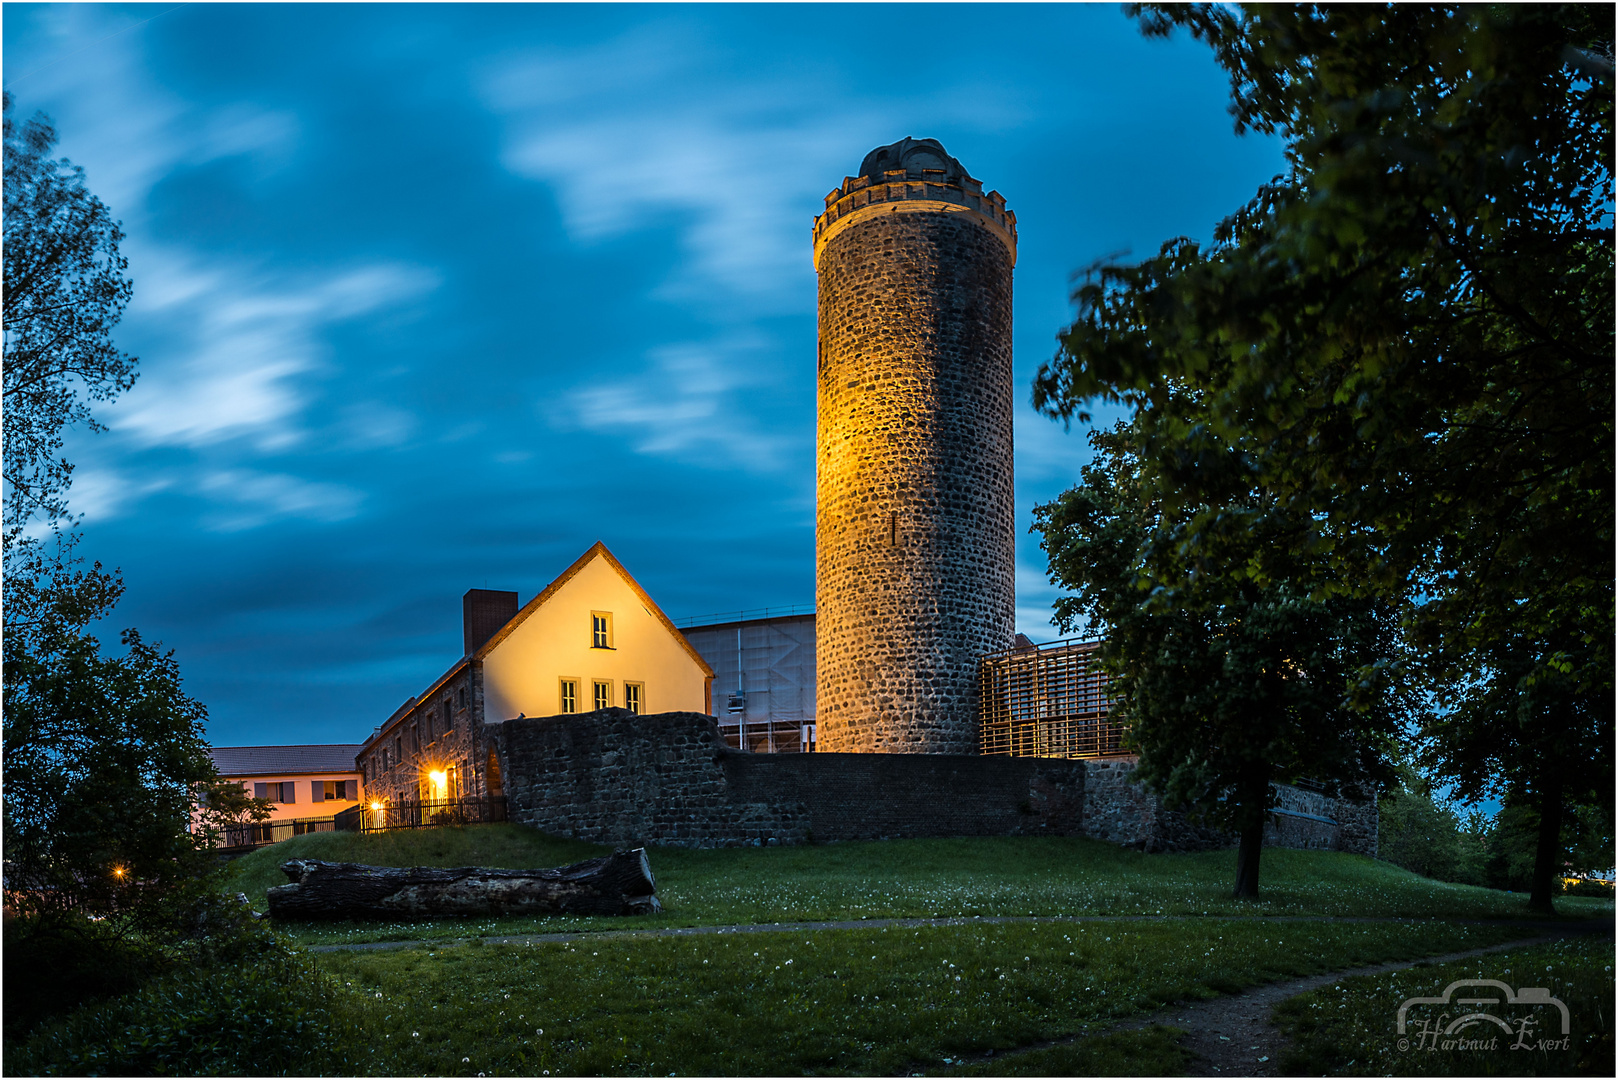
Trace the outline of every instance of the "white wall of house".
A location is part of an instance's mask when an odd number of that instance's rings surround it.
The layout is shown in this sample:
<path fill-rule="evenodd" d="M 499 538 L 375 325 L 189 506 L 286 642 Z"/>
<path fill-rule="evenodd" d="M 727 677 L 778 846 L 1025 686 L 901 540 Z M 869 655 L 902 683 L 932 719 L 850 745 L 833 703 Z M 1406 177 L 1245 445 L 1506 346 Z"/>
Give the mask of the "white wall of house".
<path fill-rule="evenodd" d="M 492 723 L 525 715 L 533 718 L 563 713 L 563 679 L 575 682 L 578 712 L 591 712 L 595 706 L 594 683 L 607 683 L 610 706 L 626 707 L 626 683 L 641 684 L 641 712 L 708 711 L 706 692 L 708 673 L 675 630 L 654 614 L 634 588 L 604 554 L 596 556 L 518 619 L 482 656 L 484 719 Z M 610 616 L 610 639 L 608 648 L 595 647 L 592 617 L 598 613 Z"/>

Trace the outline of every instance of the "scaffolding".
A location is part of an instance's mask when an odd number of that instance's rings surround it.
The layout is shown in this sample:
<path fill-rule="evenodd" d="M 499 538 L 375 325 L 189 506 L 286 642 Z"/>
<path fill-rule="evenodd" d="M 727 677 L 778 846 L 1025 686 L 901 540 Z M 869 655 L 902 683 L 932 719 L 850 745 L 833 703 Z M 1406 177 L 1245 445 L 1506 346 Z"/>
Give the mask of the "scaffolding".
<path fill-rule="evenodd" d="M 1110 703 L 1106 693 L 1106 677 L 1094 660 L 1100 642 L 1071 639 L 1039 645 L 1029 645 L 984 657 L 980 661 L 981 754 L 992 756 L 1089 758 L 1123 754 L 1121 725 L 1108 718 Z"/>
<path fill-rule="evenodd" d="M 684 628 L 683 634 L 715 671 L 712 705 L 721 738 L 729 746 L 761 753 L 811 752 L 815 747 L 815 618 L 812 613 L 798 612 Z"/>

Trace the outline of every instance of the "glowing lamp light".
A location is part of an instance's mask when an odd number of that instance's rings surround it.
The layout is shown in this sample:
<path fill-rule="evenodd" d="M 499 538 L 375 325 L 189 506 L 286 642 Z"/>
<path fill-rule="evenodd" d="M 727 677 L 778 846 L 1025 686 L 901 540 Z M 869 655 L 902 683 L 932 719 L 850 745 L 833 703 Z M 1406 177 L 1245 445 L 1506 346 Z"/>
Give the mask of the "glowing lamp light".
<path fill-rule="evenodd" d="M 114 875 L 118 877 L 123 877 L 125 873 L 125 869 L 121 867 L 115 867 L 113 871 Z"/>
<path fill-rule="evenodd" d="M 370 807 L 373 811 L 382 809 L 380 802 L 374 801 L 370 803 Z"/>
<path fill-rule="evenodd" d="M 432 771 L 429 775 L 434 787 L 435 795 L 440 801 L 447 797 L 447 773 L 444 771 Z"/>

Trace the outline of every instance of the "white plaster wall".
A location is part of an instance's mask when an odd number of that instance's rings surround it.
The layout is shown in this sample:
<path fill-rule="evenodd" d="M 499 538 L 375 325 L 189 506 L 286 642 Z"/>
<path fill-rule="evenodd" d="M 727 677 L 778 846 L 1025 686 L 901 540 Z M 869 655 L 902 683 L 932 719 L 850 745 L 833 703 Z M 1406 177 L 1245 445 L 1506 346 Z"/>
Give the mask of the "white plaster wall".
<path fill-rule="evenodd" d="M 484 719 L 492 723 L 525 715 L 532 718 L 559 714 L 561 678 L 578 680 L 580 713 L 593 710 L 592 681 L 600 678 L 613 682 L 612 705 L 624 706 L 624 681 L 644 683 L 642 712 L 705 711 L 705 673 L 676 636 L 644 606 L 635 591 L 604 558 L 598 557 L 585 566 L 483 658 Z M 613 649 L 593 649 L 591 615 L 595 610 L 612 613 Z"/>

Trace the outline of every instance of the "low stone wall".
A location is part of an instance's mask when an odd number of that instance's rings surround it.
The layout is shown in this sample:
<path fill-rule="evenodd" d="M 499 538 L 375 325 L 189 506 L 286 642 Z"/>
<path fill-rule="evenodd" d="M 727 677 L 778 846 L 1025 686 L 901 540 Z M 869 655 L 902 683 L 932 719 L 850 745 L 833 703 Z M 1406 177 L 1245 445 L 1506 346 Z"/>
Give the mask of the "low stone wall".
<path fill-rule="evenodd" d="M 945 836 L 1083 835 L 1151 852 L 1205 850 L 1230 846 L 1231 836 L 1192 824 L 1133 781 L 1135 759 L 1071 760 L 1040 758 L 825 753 L 768 755 L 737 752 L 724 746 L 712 717 L 692 712 L 637 716 L 620 708 L 586 714 L 513 720 L 489 727 L 503 776 L 510 819 L 551 833 L 605 844 L 647 843 L 695 847 Z M 1266 842 L 1277 846 L 1332 849 L 1376 854 L 1376 807 L 1345 802 L 1296 788 L 1278 787 L 1279 811 L 1266 831 Z"/>
<path fill-rule="evenodd" d="M 944 836 L 1083 835 L 1085 763 L 1055 759 L 930 755 L 819 753 L 800 755 L 762 755 L 727 751 L 720 760 L 733 799 L 805 807 L 813 840 L 828 841 Z"/>

